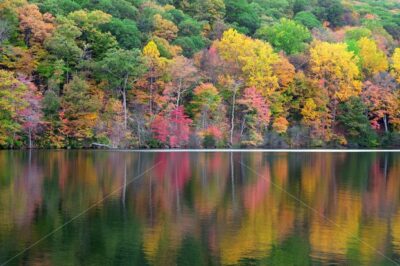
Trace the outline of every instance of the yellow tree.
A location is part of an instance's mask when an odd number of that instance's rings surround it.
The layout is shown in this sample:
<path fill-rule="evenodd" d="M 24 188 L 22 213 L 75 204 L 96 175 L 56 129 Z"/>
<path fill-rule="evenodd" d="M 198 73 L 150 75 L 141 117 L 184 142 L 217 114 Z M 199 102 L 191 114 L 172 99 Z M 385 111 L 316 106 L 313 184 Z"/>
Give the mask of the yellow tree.
<path fill-rule="evenodd" d="M 231 111 L 230 132 L 230 144 L 233 145 L 233 136 L 235 124 L 234 122 L 235 118 L 235 110 L 236 106 L 237 94 L 240 88 L 244 82 L 243 78 L 241 74 L 242 63 L 239 58 L 241 57 L 245 48 L 248 44 L 250 39 L 243 35 L 238 33 L 236 30 L 231 29 L 223 33 L 223 38 L 215 43 L 215 46 L 221 59 L 223 60 L 225 73 L 223 77 L 220 77 L 220 83 L 225 86 L 229 88 L 232 93 Z"/>
<path fill-rule="evenodd" d="M 274 64 L 279 61 L 279 57 L 273 50 L 270 44 L 260 40 L 256 40 L 239 33 L 235 29 L 230 29 L 224 33 L 222 39 L 216 43 L 219 54 L 224 61 L 234 67 L 237 73 L 242 76 L 247 86 L 257 88 L 263 95 L 268 96 L 279 86 L 278 79 L 273 70 Z"/>
<path fill-rule="evenodd" d="M 361 61 L 361 65 L 364 73 L 368 76 L 372 76 L 379 73 L 388 70 L 388 61 L 385 53 L 380 50 L 377 45 L 375 41 L 367 38 L 363 36 L 357 43 L 360 50 L 359 54 Z"/>
<path fill-rule="evenodd" d="M 225 73 L 221 80 L 226 87 L 229 87 L 232 93 L 230 141 L 232 145 L 233 140 L 236 100 L 239 89 L 244 85 L 249 87 L 253 87 L 265 97 L 270 96 L 279 86 L 278 78 L 274 73 L 273 66 L 279 59 L 278 55 L 274 52 L 272 47 L 267 43 L 260 40 L 256 40 L 239 33 L 235 29 L 230 29 L 223 33 L 223 38 L 215 43 L 219 55 L 223 61 Z"/>
<path fill-rule="evenodd" d="M 272 126 L 275 131 L 281 134 L 286 132 L 288 128 L 289 124 L 286 118 L 288 115 L 288 111 L 291 107 L 291 102 L 292 98 L 288 92 L 289 89 L 294 81 L 296 72 L 295 68 L 284 55 L 283 53 L 279 53 L 279 59 L 273 66 L 273 70 L 278 79 L 279 84 L 279 88 L 273 91 L 268 97 L 271 106 L 271 110 L 274 117 L 274 120 Z"/>
<path fill-rule="evenodd" d="M 273 71 L 273 66 L 279 59 L 278 55 L 274 52 L 272 47 L 267 43 L 260 40 L 251 40 L 250 45 L 248 48 L 248 52 L 239 59 L 243 61 L 243 65 L 242 69 L 247 81 L 246 85 L 250 87 L 254 87 L 258 89 L 263 95 L 267 97 L 271 95 L 279 86 L 278 79 L 276 75 Z M 245 52 L 247 49 L 245 46 L 243 49 Z"/>
<path fill-rule="evenodd" d="M 400 48 L 396 48 L 394 53 L 392 57 L 392 67 L 393 71 L 392 72 L 396 78 L 399 83 L 400 81 Z"/>
<path fill-rule="evenodd" d="M 305 102 L 305 104 L 302 110 L 301 109 L 301 113 L 303 117 L 303 121 L 308 124 L 316 120 L 317 116 L 318 118 L 317 106 L 313 99 L 312 98 L 308 98 Z"/>
<path fill-rule="evenodd" d="M 14 73 L 4 70 L 0 70 L 0 147 L 12 147 L 17 140 L 17 133 L 21 130 L 21 126 L 18 122 L 19 113 L 25 109 L 29 104 L 24 100 L 24 96 L 27 91 L 27 87 L 23 83 L 16 79 Z"/>
<path fill-rule="evenodd" d="M 357 60 L 353 53 L 348 51 L 346 44 L 340 43 L 330 43 L 316 41 L 310 51 L 310 71 L 313 79 L 318 82 L 320 89 L 325 91 L 329 98 L 329 102 L 328 106 L 330 110 L 330 114 L 332 121 L 332 127 L 335 125 L 336 111 L 338 103 L 346 100 L 353 96 L 358 96 L 361 92 L 361 87 L 362 83 L 359 79 L 360 73 L 357 64 Z"/>
<path fill-rule="evenodd" d="M 143 49 L 143 54 L 148 71 L 143 77 L 142 79 L 137 82 L 137 87 L 140 87 L 144 89 L 144 91 L 149 90 L 149 92 L 144 92 L 136 89 L 136 97 L 139 102 L 147 102 L 149 110 L 151 116 L 155 110 L 155 105 L 160 105 L 161 100 L 155 92 L 159 90 L 164 86 L 161 81 L 161 77 L 165 74 L 168 61 L 166 58 L 161 57 L 161 56 L 156 43 L 154 41 L 150 41 Z"/>
<path fill-rule="evenodd" d="M 163 18 L 160 14 L 156 14 L 153 18 L 154 24 L 154 35 L 156 36 L 167 40 L 170 41 L 176 38 L 179 30 L 177 26 L 171 21 Z"/>

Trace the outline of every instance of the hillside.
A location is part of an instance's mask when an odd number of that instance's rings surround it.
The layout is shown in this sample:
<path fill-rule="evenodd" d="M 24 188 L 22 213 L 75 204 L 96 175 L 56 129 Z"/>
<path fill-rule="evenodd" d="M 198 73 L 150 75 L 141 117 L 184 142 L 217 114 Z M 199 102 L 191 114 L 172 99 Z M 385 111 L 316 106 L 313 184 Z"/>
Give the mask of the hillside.
<path fill-rule="evenodd" d="M 71 148 L 94 147 L 131 148 L 246 147 L 350 147 L 354 148 L 377 147 L 400 147 L 400 2 L 395 0 L 376 1 L 370 0 L 157 0 L 0 0 L 0 148 Z"/>

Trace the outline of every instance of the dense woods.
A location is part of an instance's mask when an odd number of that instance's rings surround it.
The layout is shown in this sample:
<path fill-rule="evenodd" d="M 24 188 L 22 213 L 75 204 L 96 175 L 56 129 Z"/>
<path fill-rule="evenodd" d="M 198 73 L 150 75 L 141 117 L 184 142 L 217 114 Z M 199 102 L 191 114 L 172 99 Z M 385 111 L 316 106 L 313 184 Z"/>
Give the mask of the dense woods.
<path fill-rule="evenodd" d="M 157 0 L 0 0 L 0 148 L 71 148 L 94 147 L 129 148 L 304 147 L 400 147 L 400 2 L 393 0 L 377 1 L 367 0 Z"/>

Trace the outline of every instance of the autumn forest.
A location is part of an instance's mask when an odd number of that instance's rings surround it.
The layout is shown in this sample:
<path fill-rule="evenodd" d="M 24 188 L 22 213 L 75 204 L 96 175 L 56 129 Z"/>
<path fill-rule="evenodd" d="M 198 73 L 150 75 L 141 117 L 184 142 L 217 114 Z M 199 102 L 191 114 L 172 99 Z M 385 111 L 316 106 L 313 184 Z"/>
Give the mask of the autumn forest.
<path fill-rule="evenodd" d="M 121 0 L 0 0 L 0 149 L 32 148 L 250 148 L 254 147 L 273 148 L 400 148 L 400 3 L 395 0 L 376 1 L 368 0 Z"/>

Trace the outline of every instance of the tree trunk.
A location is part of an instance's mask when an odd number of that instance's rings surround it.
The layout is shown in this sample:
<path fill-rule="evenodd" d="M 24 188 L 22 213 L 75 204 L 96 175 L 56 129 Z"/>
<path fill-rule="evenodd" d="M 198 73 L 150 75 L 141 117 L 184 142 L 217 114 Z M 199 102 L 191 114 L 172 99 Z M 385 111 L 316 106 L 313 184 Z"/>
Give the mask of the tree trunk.
<path fill-rule="evenodd" d="M 234 127 L 235 111 L 236 101 L 237 87 L 234 88 L 232 104 L 231 121 L 230 138 L 230 144 L 232 147 L 233 143 L 233 139 Z"/>
<path fill-rule="evenodd" d="M 137 125 L 138 137 L 138 141 L 139 149 L 142 145 L 141 144 L 141 137 L 140 126 L 139 121 L 137 121 Z"/>
<path fill-rule="evenodd" d="M 126 88 L 128 79 L 128 75 L 125 77 L 124 84 L 122 91 L 123 102 L 124 116 L 124 128 L 126 131 L 127 127 L 127 122 L 128 118 L 127 111 L 127 105 Z"/>
<path fill-rule="evenodd" d="M 152 116 L 153 112 L 153 101 L 152 103 L 153 99 L 153 76 L 151 76 L 150 79 L 150 90 L 149 105 L 150 113 Z M 153 73 L 154 70 L 153 69 L 151 73 Z"/>
<path fill-rule="evenodd" d="M 180 102 L 181 92 L 182 91 L 178 90 L 177 103 L 177 107 L 179 107 Z"/>
<path fill-rule="evenodd" d="M 385 133 L 388 133 L 389 130 L 388 127 L 387 115 L 385 114 L 383 118 L 385 130 Z"/>
<path fill-rule="evenodd" d="M 29 149 L 32 149 L 32 133 L 30 127 L 28 132 L 29 144 Z"/>
<path fill-rule="evenodd" d="M 338 103 L 336 99 L 333 102 L 332 115 L 332 119 L 331 124 L 332 132 L 334 132 L 336 123 L 336 119 L 337 107 Z"/>
<path fill-rule="evenodd" d="M 245 126 L 246 118 L 244 117 L 242 122 L 240 136 L 240 140 L 242 140 L 242 137 L 244 132 Z"/>
<path fill-rule="evenodd" d="M 179 107 L 180 103 L 181 96 L 182 90 L 181 92 L 182 88 L 182 79 L 179 79 L 178 93 L 177 100 L 177 107 Z"/>

